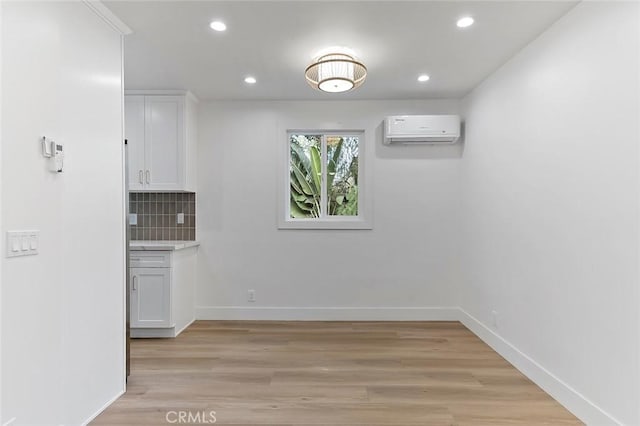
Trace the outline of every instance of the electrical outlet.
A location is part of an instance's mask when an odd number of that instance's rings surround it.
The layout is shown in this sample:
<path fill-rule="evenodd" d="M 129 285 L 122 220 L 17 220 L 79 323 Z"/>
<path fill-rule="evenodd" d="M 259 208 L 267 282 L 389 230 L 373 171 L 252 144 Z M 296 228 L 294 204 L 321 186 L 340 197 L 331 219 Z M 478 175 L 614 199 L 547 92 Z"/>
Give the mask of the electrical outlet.
<path fill-rule="evenodd" d="M 251 289 L 247 291 L 247 298 L 248 302 L 255 302 L 256 300 L 255 290 Z"/>
<path fill-rule="evenodd" d="M 498 319 L 498 312 L 494 310 L 492 310 L 492 324 L 495 329 L 498 329 L 499 324 Z"/>

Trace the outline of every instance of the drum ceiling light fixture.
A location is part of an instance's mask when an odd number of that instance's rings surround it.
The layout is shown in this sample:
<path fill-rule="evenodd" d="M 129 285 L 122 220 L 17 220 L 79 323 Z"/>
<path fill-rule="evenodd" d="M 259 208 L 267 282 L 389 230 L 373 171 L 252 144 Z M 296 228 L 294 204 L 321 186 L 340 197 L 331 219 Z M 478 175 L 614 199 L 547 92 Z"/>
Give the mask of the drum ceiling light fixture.
<path fill-rule="evenodd" d="M 305 71 L 305 77 L 310 86 L 321 91 L 333 93 L 345 92 L 359 87 L 364 81 L 367 75 L 367 70 L 364 64 L 360 62 L 351 54 L 335 52 L 321 55 L 317 57 L 311 65 L 309 65 Z"/>

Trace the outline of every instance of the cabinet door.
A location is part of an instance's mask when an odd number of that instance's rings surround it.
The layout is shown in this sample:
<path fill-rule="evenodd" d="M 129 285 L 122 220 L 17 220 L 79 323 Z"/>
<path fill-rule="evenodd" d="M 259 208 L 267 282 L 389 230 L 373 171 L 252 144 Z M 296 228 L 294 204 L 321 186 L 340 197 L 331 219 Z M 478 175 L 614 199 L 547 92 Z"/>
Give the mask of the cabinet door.
<path fill-rule="evenodd" d="M 184 98 L 177 96 L 146 96 L 145 101 L 145 162 L 146 168 L 144 177 L 146 189 L 153 190 L 183 190 L 184 140 Z"/>
<path fill-rule="evenodd" d="M 171 315 L 171 268 L 131 268 L 130 271 L 131 276 L 130 280 L 131 286 L 130 309 L 130 323 L 132 328 L 164 328 L 173 326 Z"/>
<path fill-rule="evenodd" d="M 129 187 L 130 190 L 138 190 L 143 189 L 144 185 L 145 155 L 145 96 L 125 96 L 125 137 L 128 141 Z"/>

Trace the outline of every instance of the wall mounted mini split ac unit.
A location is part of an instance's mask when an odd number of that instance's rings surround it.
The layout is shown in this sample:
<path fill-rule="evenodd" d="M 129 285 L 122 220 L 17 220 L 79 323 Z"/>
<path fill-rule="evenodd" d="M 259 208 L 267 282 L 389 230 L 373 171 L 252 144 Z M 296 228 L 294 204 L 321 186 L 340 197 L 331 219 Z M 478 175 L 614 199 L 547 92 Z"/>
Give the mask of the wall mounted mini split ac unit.
<path fill-rule="evenodd" d="M 460 132 L 461 128 L 460 117 L 456 115 L 403 115 L 401 116 L 390 116 L 385 119 L 384 126 L 384 144 L 388 145 L 395 144 L 454 144 L 460 137 Z"/>

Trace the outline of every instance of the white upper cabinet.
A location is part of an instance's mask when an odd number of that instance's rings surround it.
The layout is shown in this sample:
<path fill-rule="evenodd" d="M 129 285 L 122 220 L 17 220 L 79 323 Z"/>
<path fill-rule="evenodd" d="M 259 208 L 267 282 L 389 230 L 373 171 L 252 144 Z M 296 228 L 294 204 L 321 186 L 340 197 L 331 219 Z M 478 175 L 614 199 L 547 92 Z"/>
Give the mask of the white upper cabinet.
<path fill-rule="evenodd" d="M 167 95 L 162 92 L 127 91 L 125 98 L 125 134 L 129 147 L 129 190 L 166 191 L 196 191 L 195 151 L 197 145 L 196 136 L 196 114 L 197 102 L 193 96 L 188 93 Z"/>
<path fill-rule="evenodd" d="M 145 101 L 144 96 L 125 96 L 125 137 L 127 140 L 128 149 L 129 179 L 129 190 L 140 190 L 144 189 L 145 155 Z"/>
<path fill-rule="evenodd" d="M 184 163 L 184 98 L 172 96 L 145 96 L 145 172 L 144 181 L 149 189 L 166 190 L 183 189 L 184 177 L 183 173 Z"/>

